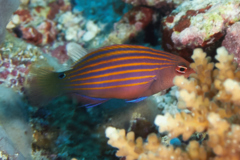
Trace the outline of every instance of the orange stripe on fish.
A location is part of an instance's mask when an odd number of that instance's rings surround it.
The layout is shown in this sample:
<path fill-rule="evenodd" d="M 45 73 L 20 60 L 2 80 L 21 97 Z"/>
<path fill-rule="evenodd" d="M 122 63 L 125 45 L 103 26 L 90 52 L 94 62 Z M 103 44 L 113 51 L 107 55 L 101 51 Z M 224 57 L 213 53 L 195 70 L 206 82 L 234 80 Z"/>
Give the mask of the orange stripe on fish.
<path fill-rule="evenodd" d="M 86 58 L 93 55 L 93 54 L 101 52 L 113 50 L 121 48 L 126 49 L 136 49 L 135 51 L 139 49 L 144 49 L 153 51 L 150 53 L 155 52 L 156 52 L 164 55 L 165 57 L 172 58 L 172 56 L 168 53 L 170 52 L 161 51 L 157 50 L 147 47 L 136 45 L 130 45 L 125 44 L 121 45 L 115 45 L 103 47 L 94 51 L 91 52 L 82 58 Z"/>
<path fill-rule="evenodd" d="M 172 61 L 165 59 L 155 57 L 143 56 L 134 56 L 130 57 L 122 57 L 109 60 L 103 61 L 96 63 L 85 66 L 78 69 L 73 72 L 69 73 L 71 74 L 75 72 L 76 72 L 92 67 L 97 66 L 103 64 L 109 63 L 111 62 L 115 62 L 127 60 L 136 59 L 151 59 L 155 60 L 170 61 L 172 63 L 174 63 L 174 61 Z"/>
<path fill-rule="evenodd" d="M 133 66 L 141 66 L 145 65 L 149 66 L 160 65 L 168 65 L 172 63 L 161 63 L 163 64 L 155 63 L 129 63 L 127 64 L 123 64 L 112 66 L 110 66 L 106 67 L 93 70 L 79 73 L 72 76 L 69 76 L 69 78 L 74 78 L 74 77 L 83 75 L 96 72 L 103 71 L 111 69 L 126 67 Z"/>
<path fill-rule="evenodd" d="M 157 70 L 160 68 L 155 68 L 153 69 L 139 69 L 131 70 L 121 71 L 117 71 L 112 73 L 108 73 L 99 75 L 93 76 L 82 78 L 75 79 L 71 80 L 71 82 L 76 81 L 80 81 L 92 79 L 96 78 L 100 78 L 114 75 L 124 74 L 128 73 L 141 72 L 139 71 L 144 72 L 145 72 Z"/>
<path fill-rule="evenodd" d="M 123 74 L 128 73 L 141 72 L 145 72 L 157 70 L 160 68 L 155 68 L 153 69 L 141 69 L 131 70 L 121 71 L 117 71 L 112 73 L 108 73 L 99 75 L 93 76 L 82 78 L 75 79 L 71 80 L 71 82 L 75 81 L 79 81 L 88 80 L 96 78 L 100 78 L 109 76 Z"/>
<path fill-rule="evenodd" d="M 155 75 L 150 75 L 148 76 L 131 77 L 118 79 L 108 80 L 102 81 L 92 82 L 77 84 L 73 84 L 70 86 L 79 86 L 86 85 L 97 84 L 101 84 L 113 82 L 118 82 L 130 80 L 140 79 L 149 78 L 153 78 L 157 76 Z"/>
<path fill-rule="evenodd" d="M 170 58 L 172 58 L 172 54 L 168 52 L 158 50 L 143 46 L 137 45 L 131 45 L 124 44 L 120 45 L 114 45 L 111 47 L 108 48 L 115 49 L 123 48 L 126 49 L 134 49 L 138 50 L 140 49 L 147 50 L 151 50 L 149 51 L 154 52 L 162 54 L 162 56 Z M 109 50 L 111 50 L 107 48 L 109 47 L 103 47 L 103 51 Z M 97 53 L 96 51 L 95 53 Z"/>
<path fill-rule="evenodd" d="M 128 84 L 118 85 L 112 86 L 100 87 L 86 88 L 74 88 L 74 90 L 91 90 L 98 89 L 96 90 L 105 89 L 118 88 L 125 87 L 134 86 L 146 84 L 152 81 L 151 79 L 150 81 L 137 83 Z"/>
<path fill-rule="evenodd" d="M 104 58 L 110 56 L 117 55 L 122 54 L 120 55 L 124 54 L 137 53 L 135 52 L 145 54 L 147 54 L 145 53 L 158 56 L 162 56 L 167 58 L 171 58 L 169 59 L 162 59 L 160 60 L 167 61 L 175 61 L 175 59 L 170 59 L 174 57 L 166 57 L 166 55 L 152 52 L 148 51 L 131 50 L 128 50 L 124 51 L 115 51 L 102 54 L 86 60 L 87 61 L 84 61 L 80 62 L 73 67 L 76 68 L 88 62 L 99 59 L 100 58 Z M 86 58 L 88 57 L 93 54 L 89 54 L 91 55 L 85 55 L 87 56 L 83 58 Z M 99 53 L 100 51 L 96 52 L 94 53 Z M 75 70 L 76 73 L 79 70 Z"/>

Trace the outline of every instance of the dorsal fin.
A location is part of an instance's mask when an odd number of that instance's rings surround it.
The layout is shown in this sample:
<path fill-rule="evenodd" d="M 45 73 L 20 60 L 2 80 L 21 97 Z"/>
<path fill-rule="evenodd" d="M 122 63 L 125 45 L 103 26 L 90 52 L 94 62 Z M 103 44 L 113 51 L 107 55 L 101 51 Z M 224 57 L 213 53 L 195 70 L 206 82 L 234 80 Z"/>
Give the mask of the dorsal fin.
<path fill-rule="evenodd" d="M 74 61 L 74 64 L 77 62 L 83 57 L 87 54 L 87 51 L 80 45 L 74 42 L 71 42 L 67 44 L 66 48 L 68 56 Z"/>

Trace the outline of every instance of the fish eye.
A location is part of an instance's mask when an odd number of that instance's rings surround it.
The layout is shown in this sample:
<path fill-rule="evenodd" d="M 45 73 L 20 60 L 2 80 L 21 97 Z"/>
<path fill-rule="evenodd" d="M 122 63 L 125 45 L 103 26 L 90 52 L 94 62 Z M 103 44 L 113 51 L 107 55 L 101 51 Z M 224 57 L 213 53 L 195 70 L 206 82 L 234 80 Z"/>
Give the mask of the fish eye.
<path fill-rule="evenodd" d="M 59 73 L 58 77 L 60 78 L 58 79 L 62 79 L 66 77 L 66 74 L 64 73 Z"/>
<path fill-rule="evenodd" d="M 176 70 L 177 72 L 182 74 L 186 73 L 187 69 L 187 67 L 179 65 L 176 67 Z"/>

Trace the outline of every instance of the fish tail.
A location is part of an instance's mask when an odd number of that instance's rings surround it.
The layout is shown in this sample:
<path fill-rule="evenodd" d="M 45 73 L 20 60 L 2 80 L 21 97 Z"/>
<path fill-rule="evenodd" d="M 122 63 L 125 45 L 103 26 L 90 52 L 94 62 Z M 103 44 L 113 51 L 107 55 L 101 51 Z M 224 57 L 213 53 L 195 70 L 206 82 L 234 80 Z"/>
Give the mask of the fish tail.
<path fill-rule="evenodd" d="M 65 87 L 65 80 L 63 79 L 59 79 L 59 74 L 58 72 L 54 72 L 48 69 L 38 68 L 40 69 L 33 69 L 31 72 L 32 77 L 28 81 L 28 83 L 26 87 L 26 96 L 30 103 L 31 104 L 37 106 L 41 106 L 46 104 L 51 100 L 56 97 L 64 94 L 66 91 L 64 85 Z"/>

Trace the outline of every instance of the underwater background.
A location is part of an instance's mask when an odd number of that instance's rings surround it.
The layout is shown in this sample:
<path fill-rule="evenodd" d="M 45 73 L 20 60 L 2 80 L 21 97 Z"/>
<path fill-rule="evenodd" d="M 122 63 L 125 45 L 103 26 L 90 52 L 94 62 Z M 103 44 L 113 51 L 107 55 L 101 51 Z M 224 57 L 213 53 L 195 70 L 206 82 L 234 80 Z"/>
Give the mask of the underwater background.
<path fill-rule="evenodd" d="M 240 0 L 88 0 L 0 0 L 0 123 L 0 159 L 5 160 L 164 160 L 176 159 L 183 160 L 205 160 L 209 159 L 222 160 L 230 159 L 240 160 L 240 95 L 240 72 L 239 68 L 240 58 Z M 39 74 L 37 68 L 42 68 L 60 73 L 69 69 L 79 61 L 79 50 L 82 54 L 95 52 L 100 48 L 118 44 L 137 45 L 163 51 L 160 55 L 167 56 L 170 52 L 174 56 L 182 57 L 191 63 L 189 70 L 195 70 L 189 77 L 178 76 L 165 80 L 169 75 L 175 75 L 175 71 L 164 72 L 158 78 L 163 79 L 162 84 L 173 83 L 171 88 L 162 90 L 154 95 L 135 100 L 112 99 L 92 107 L 82 107 L 82 102 L 68 95 L 49 97 L 47 101 L 41 96 L 35 98 L 35 104 L 31 102 L 31 96 L 28 91 L 33 90 L 31 85 L 35 76 Z"/>

